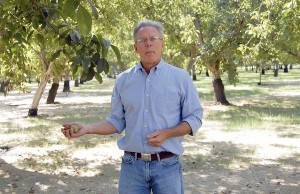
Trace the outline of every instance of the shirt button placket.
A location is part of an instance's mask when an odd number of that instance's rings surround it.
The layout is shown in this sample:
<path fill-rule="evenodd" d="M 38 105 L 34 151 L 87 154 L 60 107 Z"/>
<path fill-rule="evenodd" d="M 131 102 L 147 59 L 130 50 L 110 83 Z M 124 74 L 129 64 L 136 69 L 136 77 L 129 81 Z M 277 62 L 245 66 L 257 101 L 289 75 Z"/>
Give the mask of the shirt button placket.
<path fill-rule="evenodd" d="M 149 116 L 148 111 L 149 113 L 150 100 L 149 96 L 150 92 L 150 80 L 149 76 L 151 75 L 148 75 L 147 79 L 146 77 L 145 90 L 145 96 L 144 100 L 145 98 L 144 105 L 145 105 L 144 108 L 144 121 L 143 119 L 144 127 L 144 136 L 145 138 L 148 134 L 149 133 L 147 129 L 149 126 Z"/>

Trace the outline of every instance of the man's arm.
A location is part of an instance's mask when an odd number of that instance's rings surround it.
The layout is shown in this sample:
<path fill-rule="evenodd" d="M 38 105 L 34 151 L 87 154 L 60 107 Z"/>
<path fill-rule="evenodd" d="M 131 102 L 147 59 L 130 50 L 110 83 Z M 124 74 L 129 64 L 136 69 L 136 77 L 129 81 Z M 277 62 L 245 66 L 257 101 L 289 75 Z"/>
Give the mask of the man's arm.
<path fill-rule="evenodd" d="M 186 135 L 191 133 L 192 131 L 191 127 L 190 126 L 187 122 L 183 121 L 178 125 L 176 127 L 164 130 L 160 130 L 153 133 L 147 136 L 148 138 L 148 140 L 147 140 L 149 144 L 155 147 L 157 147 L 161 146 L 163 142 L 170 138 L 178 137 Z"/>
<path fill-rule="evenodd" d="M 73 122 L 75 123 L 65 123 L 61 129 L 62 133 L 68 138 L 74 138 L 79 137 L 86 134 L 90 134 L 107 135 L 111 134 L 116 133 L 118 132 L 116 128 L 109 122 L 107 121 L 103 121 L 103 122 L 86 125 L 79 123 Z M 78 127 L 79 129 L 76 133 L 71 130 L 71 126 L 74 125 Z"/>

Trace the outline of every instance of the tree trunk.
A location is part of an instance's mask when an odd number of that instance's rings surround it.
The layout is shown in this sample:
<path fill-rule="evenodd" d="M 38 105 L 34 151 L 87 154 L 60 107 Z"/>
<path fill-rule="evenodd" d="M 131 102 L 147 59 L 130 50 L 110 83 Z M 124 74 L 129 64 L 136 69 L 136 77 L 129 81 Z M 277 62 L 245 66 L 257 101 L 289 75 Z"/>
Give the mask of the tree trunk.
<path fill-rule="evenodd" d="M 195 64 L 194 66 L 195 61 L 196 51 L 196 47 L 195 45 L 191 45 L 190 48 L 190 56 L 188 61 L 187 70 L 191 76 L 192 75 L 193 75 L 193 79 L 194 81 L 195 68 Z"/>
<path fill-rule="evenodd" d="M 275 64 L 274 75 L 274 77 L 278 77 L 279 68 L 279 64 Z"/>
<path fill-rule="evenodd" d="M 260 75 L 258 85 L 261 85 L 262 83 L 262 70 L 260 70 L 259 73 Z"/>
<path fill-rule="evenodd" d="M 274 77 L 278 77 L 278 69 L 274 69 Z"/>
<path fill-rule="evenodd" d="M 213 80 L 213 85 L 216 101 L 216 102 L 221 104 L 224 105 L 231 105 L 227 100 L 225 95 L 225 91 L 223 83 L 221 79 L 222 78 L 218 78 Z"/>
<path fill-rule="evenodd" d="M 8 87 L 10 83 L 10 79 L 9 79 L 5 81 L 2 81 L 1 84 L 1 88 L 0 92 L 3 92 L 5 97 L 6 95 L 7 97 L 7 94 L 9 91 Z"/>
<path fill-rule="evenodd" d="M 288 65 L 284 65 L 284 70 L 283 71 L 284 73 L 288 73 Z"/>
<path fill-rule="evenodd" d="M 209 77 L 209 72 L 207 68 L 206 71 L 206 77 Z"/>
<path fill-rule="evenodd" d="M 79 83 L 78 79 L 76 79 L 74 85 L 74 87 L 79 87 Z"/>
<path fill-rule="evenodd" d="M 79 81 L 80 84 L 84 84 L 85 80 L 80 79 L 80 83 Z"/>
<path fill-rule="evenodd" d="M 65 79 L 64 84 L 63 92 L 70 92 L 70 80 L 66 80 Z"/>
<path fill-rule="evenodd" d="M 58 76 L 54 78 L 53 81 L 52 85 L 49 91 L 48 96 L 46 103 L 49 104 L 54 104 L 55 102 L 55 97 L 56 97 L 59 86 L 60 77 Z"/>
<path fill-rule="evenodd" d="M 219 60 L 215 61 L 214 65 L 211 65 L 209 66 L 214 68 L 212 69 L 211 69 L 213 77 L 213 82 L 212 80 L 214 91 L 216 103 L 219 103 L 223 105 L 230 105 L 232 104 L 228 102 L 226 98 L 224 85 L 223 83 L 220 75 L 221 75 L 219 67 Z"/>
<path fill-rule="evenodd" d="M 65 75 L 65 79 L 64 83 L 63 92 L 70 92 L 70 77 L 67 75 Z"/>
<path fill-rule="evenodd" d="M 54 67 L 54 63 L 52 62 L 50 62 L 50 63 L 47 70 L 45 74 L 40 81 L 39 87 L 38 87 L 33 99 L 33 101 L 31 107 L 28 112 L 28 116 L 37 116 L 38 108 L 39 103 L 46 86 L 47 83 L 50 77 L 52 71 Z"/>
<path fill-rule="evenodd" d="M 192 73 L 193 77 L 193 80 L 196 81 L 197 79 L 196 70 L 195 69 L 195 65 L 193 65 Z"/>

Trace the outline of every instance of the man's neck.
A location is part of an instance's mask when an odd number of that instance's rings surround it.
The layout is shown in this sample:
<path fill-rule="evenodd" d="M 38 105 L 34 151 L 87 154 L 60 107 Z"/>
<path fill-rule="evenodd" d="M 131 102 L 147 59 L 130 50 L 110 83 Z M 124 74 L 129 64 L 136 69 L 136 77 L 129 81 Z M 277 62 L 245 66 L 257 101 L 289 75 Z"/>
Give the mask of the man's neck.
<path fill-rule="evenodd" d="M 145 70 L 147 74 L 149 74 L 151 69 L 159 64 L 160 60 L 158 62 L 150 63 L 143 63 L 141 60 L 141 64 Z"/>

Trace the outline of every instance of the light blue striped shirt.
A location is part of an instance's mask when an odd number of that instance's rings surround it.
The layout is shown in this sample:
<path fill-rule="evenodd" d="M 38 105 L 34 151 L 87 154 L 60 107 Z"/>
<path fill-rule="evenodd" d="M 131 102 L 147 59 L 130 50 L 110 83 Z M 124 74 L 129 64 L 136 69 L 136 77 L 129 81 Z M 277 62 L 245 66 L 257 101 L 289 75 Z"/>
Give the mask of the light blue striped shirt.
<path fill-rule="evenodd" d="M 122 150 L 134 152 L 145 153 L 151 154 L 163 151 L 168 151 L 178 155 L 183 153 L 184 149 L 182 144 L 183 136 L 174 138 L 167 139 L 160 147 L 154 147 L 148 144 L 146 140 L 148 135 L 156 131 L 175 127 L 183 121 L 188 122 L 192 129 L 191 135 L 195 134 L 202 125 L 202 119 L 203 111 L 197 91 L 188 73 L 181 69 L 166 63 L 161 59 L 160 63 L 151 69 L 149 76 L 145 71 L 140 63 L 117 76 L 112 96 L 112 104 L 111 115 L 106 119 L 115 126 L 119 133 L 125 131 L 125 135 L 118 141 L 118 147 Z"/>

